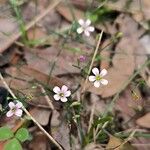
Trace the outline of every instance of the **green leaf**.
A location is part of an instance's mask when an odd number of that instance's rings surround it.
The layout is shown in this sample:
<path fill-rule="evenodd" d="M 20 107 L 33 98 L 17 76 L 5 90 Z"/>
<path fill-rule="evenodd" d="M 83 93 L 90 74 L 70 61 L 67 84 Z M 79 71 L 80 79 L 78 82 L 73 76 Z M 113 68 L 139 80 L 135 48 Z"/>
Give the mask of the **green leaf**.
<path fill-rule="evenodd" d="M 5 126 L 3 127 L 1 127 L 0 130 L 0 141 L 2 141 L 12 138 L 14 135 L 12 131 L 10 131 L 12 130 Z"/>
<path fill-rule="evenodd" d="M 4 149 L 5 150 L 22 150 L 22 147 L 18 140 L 15 138 L 14 138 L 10 140 L 5 144 Z"/>
<path fill-rule="evenodd" d="M 16 132 L 15 136 L 18 140 L 22 142 L 26 141 L 29 137 L 29 133 L 27 129 L 25 128 L 21 128 Z"/>

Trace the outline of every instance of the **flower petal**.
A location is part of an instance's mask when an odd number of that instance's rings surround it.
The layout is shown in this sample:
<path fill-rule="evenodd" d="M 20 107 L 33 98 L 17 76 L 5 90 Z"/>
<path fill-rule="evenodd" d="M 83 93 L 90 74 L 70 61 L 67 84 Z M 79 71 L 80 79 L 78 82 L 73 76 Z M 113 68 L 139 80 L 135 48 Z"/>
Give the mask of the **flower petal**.
<path fill-rule="evenodd" d="M 89 37 L 90 36 L 90 32 L 88 30 L 84 30 L 84 32 L 85 36 Z"/>
<path fill-rule="evenodd" d="M 11 110 L 9 110 L 6 114 L 7 117 L 10 117 L 14 115 L 14 112 Z"/>
<path fill-rule="evenodd" d="M 102 77 L 106 75 L 107 74 L 107 70 L 105 69 L 103 69 L 100 73 L 101 78 Z"/>
<path fill-rule="evenodd" d="M 56 94 L 53 96 L 56 101 L 60 100 L 61 97 L 57 94 Z"/>
<path fill-rule="evenodd" d="M 68 89 L 69 88 L 65 85 L 63 85 L 61 89 L 61 90 L 64 94 Z"/>
<path fill-rule="evenodd" d="M 65 97 L 64 97 L 62 98 L 61 99 L 62 102 L 67 102 L 69 100 Z"/>
<path fill-rule="evenodd" d="M 64 93 L 65 97 L 69 97 L 71 95 L 71 91 L 69 90 Z"/>
<path fill-rule="evenodd" d="M 95 28 L 93 26 L 89 26 L 88 28 L 87 26 L 87 30 L 91 32 L 94 32 Z"/>
<path fill-rule="evenodd" d="M 90 25 L 91 24 L 91 20 L 89 19 L 87 19 L 85 23 L 86 27 Z"/>
<path fill-rule="evenodd" d="M 93 74 L 95 75 L 99 75 L 99 69 L 95 67 L 95 68 L 92 69 Z"/>
<path fill-rule="evenodd" d="M 82 27 L 78 27 L 80 28 L 77 28 L 77 33 L 80 34 L 84 31 Z"/>
<path fill-rule="evenodd" d="M 21 102 L 18 101 L 16 105 L 17 108 L 21 108 L 23 106 Z"/>
<path fill-rule="evenodd" d="M 53 89 L 53 90 L 55 93 L 59 93 L 61 91 L 59 87 L 57 86 L 56 85 Z"/>
<path fill-rule="evenodd" d="M 96 78 L 95 76 L 89 76 L 89 81 L 93 82 L 97 79 Z"/>
<path fill-rule="evenodd" d="M 11 109 L 12 109 L 16 106 L 15 105 L 13 102 L 9 102 L 9 104 L 8 104 L 10 108 Z"/>
<path fill-rule="evenodd" d="M 84 21 L 83 19 L 79 19 L 78 22 L 81 26 L 83 26 L 85 22 Z"/>
<path fill-rule="evenodd" d="M 104 79 L 102 79 L 100 80 L 101 84 L 106 85 L 108 84 L 108 80 Z"/>
<path fill-rule="evenodd" d="M 99 86 L 100 88 L 100 81 L 95 81 L 94 84 L 94 86 L 98 88 Z"/>
<path fill-rule="evenodd" d="M 21 109 L 17 109 L 15 112 L 15 115 L 19 117 L 21 117 L 23 112 Z"/>

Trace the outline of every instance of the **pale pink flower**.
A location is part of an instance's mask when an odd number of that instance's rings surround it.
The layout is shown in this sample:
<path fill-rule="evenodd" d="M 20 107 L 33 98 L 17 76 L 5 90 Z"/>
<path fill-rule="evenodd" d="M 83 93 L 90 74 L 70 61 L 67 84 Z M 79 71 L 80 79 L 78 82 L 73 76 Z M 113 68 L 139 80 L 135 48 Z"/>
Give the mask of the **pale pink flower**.
<path fill-rule="evenodd" d="M 94 86 L 98 88 L 98 86 L 99 88 L 101 84 L 106 85 L 108 84 L 108 81 L 107 80 L 103 78 L 107 73 L 107 71 L 108 70 L 104 69 L 100 72 L 98 68 L 93 68 L 92 71 L 95 76 L 91 75 L 90 77 L 89 75 L 89 80 L 90 82 L 94 82 Z"/>
<path fill-rule="evenodd" d="M 78 20 L 78 22 L 80 25 L 79 29 L 78 27 L 77 30 L 78 35 L 79 34 L 83 33 L 87 36 L 90 36 L 90 32 L 94 32 L 94 30 L 95 30 L 93 26 L 89 26 L 91 25 L 91 20 L 87 19 L 85 22 L 83 19 L 79 19 L 81 20 Z"/>
<path fill-rule="evenodd" d="M 64 85 L 60 88 L 57 86 L 54 87 L 53 90 L 56 94 L 53 96 L 56 101 L 61 100 L 63 102 L 67 102 L 68 101 L 67 96 L 68 98 L 71 94 L 71 92 L 72 91 L 68 90 L 68 87 Z"/>
<path fill-rule="evenodd" d="M 12 102 L 11 101 L 8 105 L 10 109 L 7 113 L 6 116 L 9 117 L 13 117 L 11 116 L 15 115 L 19 117 L 21 117 L 23 112 L 21 108 L 23 107 L 21 106 L 23 106 L 21 102 L 17 101 L 17 103 L 16 104 Z"/>
<path fill-rule="evenodd" d="M 86 57 L 82 55 L 80 57 L 79 55 L 79 60 L 80 62 L 84 62 L 86 59 Z"/>

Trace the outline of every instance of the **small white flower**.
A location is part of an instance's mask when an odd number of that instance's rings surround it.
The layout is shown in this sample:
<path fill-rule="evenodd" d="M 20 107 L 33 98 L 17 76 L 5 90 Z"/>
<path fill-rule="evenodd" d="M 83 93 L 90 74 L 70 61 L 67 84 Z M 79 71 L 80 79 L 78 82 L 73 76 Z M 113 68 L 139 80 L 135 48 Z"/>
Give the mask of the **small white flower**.
<path fill-rule="evenodd" d="M 90 77 L 89 75 L 89 81 L 94 82 L 94 86 L 98 88 L 99 86 L 100 88 L 100 84 L 107 85 L 108 83 L 109 82 L 105 79 L 102 78 L 107 74 L 107 70 L 105 69 L 103 69 L 100 73 L 98 68 L 93 68 L 92 71 L 95 76 L 91 75 Z"/>
<path fill-rule="evenodd" d="M 11 116 L 15 115 L 19 117 L 21 117 L 23 112 L 21 108 L 23 107 L 21 106 L 23 106 L 21 102 L 17 101 L 17 103 L 16 104 L 12 102 L 11 101 L 8 105 L 10 109 L 7 113 L 6 115 L 7 117 L 11 117 Z"/>
<path fill-rule="evenodd" d="M 90 26 L 91 22 L 91 20 L 87 19 L 85 22 L 83 19 L 79 19 L 81 20 L 78 20 L 78 22 L 80 25 L 80 26 L 77 30 L 78 35 L 79 34 L 83 33 L 87 36 L 90 36 L 90 32 L 93 32 L 95 30 L 93 26 Z"/>
<path fill-rule="evenodd" d="M 61 100 L 63 102 L 67 102 L 68 99 L 66 98 L 69 97 L 71 95 L 71 91 L 67 89 L 69 88 L 68 87 L 64 85 L 61 87 L 61 89 L 57 86 L 54 87 L 53 90 L 56 94 L 53 96 L 56 101 Z"/>

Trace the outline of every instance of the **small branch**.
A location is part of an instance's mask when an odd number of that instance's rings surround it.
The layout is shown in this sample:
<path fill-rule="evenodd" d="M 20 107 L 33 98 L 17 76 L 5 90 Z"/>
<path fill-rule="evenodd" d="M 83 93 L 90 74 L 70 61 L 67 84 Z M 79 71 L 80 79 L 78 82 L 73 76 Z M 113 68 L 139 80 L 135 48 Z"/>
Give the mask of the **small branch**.
<path fill-rule="evenodd" d="M 55 139 L 46 131 L 44 129 L 36 120 L 33 116 L 32 118 L 32 116 L 25 107 L 22 107 L 23 110 L 27 115 L 39 128 L 49 139 L 52 143 L 56 145 L 59 150 L 63 150 L 63 149 Z M 0 78 L 2 81 L 5 87 L 9 92 L 14 99 L 18 99 L 17 98 L 8 85 L 4 79 L 1 73 L 0 74 Z"/>
<path fill-rule="evenodd" d="M 96 46 L 95 52 L 94 52 L 92 60 L 90 65 L 86 79 L 83 85 L 83 87 L 81 91 L 83 92 L 81 92 L 82 94 L 85 90 L 85 89 L 88 79 L 88 77 L 92 69 L 94 61 L 98 51 L 100 43 L 101 43 L 102 35 L 103 35 L 103 31 L 102 29 L 100 36 L 99 34 L 99 38 Z"/>

